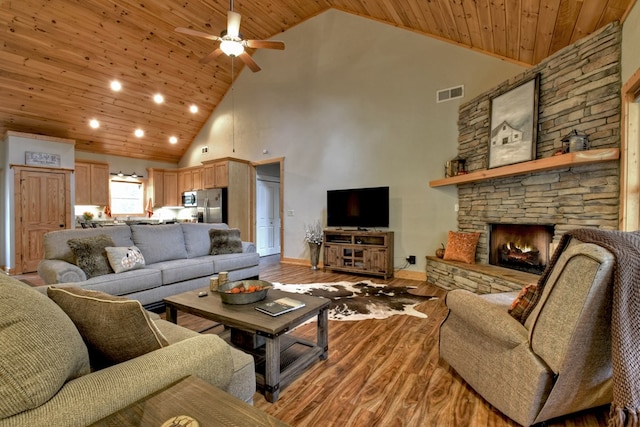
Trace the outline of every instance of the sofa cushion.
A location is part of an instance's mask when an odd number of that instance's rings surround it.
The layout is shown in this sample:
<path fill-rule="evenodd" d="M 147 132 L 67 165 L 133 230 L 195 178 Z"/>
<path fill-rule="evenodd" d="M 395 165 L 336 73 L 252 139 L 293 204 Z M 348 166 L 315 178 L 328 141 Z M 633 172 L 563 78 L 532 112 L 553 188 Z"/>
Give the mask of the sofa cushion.
<path fill-rule="evenodd" d="M 81 238 L 73 238 L 68 240 L 67 244 L 71 249 L 75 257 L 75 264 L 83 270 L 88 278 L 113 273 L 113 270 L 110 265 L 107 256 L 105 248 L 109 246 L 115 246 L 111 237 L 105 234 Z"/>
<path fill-rule="evenodd" d="M 148 267 L 132 270 L 117 274 L 98 276 L 82 282 L 82 288 L 104 292 L 113 295 L 125 295 L 162 286 L 162 275 L 160 270 Z M 66 283 L 64 285 L 73 286 L 73 283 Z"/>
<path fill-rule="evenodd" d="M 224 223 L 182 223 L 181 225 L 184 235 L 186 249 L 189 258 L 192 258 L 209 255 L 211 248 L 211 239 L 209 235 L 209 229 L 229 229 L 228 225 Z"/>
<path fill-rule="evenodd" d="M 54 303 L 42 293 L 2 274 L 0 281 L 0 343 L 0 419 L 4 419 L 20 412 L 35 408 L 45 403 L 56 394 L 67 380 L 89 373 L 89 358 L 87 349 L 78 331 L 67 315 Z"/>
<path fill-rule="evenodd" d="M 211 240 L 211 255 L 217 255 L 241 253 L 243 248 L 239 229 L 234 228 L 234 229 L 223 230 L 217 229 L 210 229 L 209 233 Z"/>
<path fill-rule="evenodd" d="M 75 263 L 75 258 L 70 248 L 66 243 L 69 239 L 87 237 L 103 234 L 109 235 L 113 240 L 115 246 L 129 246 L 133 245 L 130 227 L 122 225 L 123 226 L 112 226 L 93 229 L 79 229 L 61 230 L 49 232 L 44 235 L 44 259 L 57 259 L 66 261 L 70 263 Z"/>
<path fill-rule="evenodd" d="M 73 287 L 48 287 L 47 294 L 64 310 L 74 323 L 87 344 L 89 351 L 91 363 L 94 368 L 100 368 L 123 362 L 168 345 L 167 341 L 149 317 L 139 301 L 110 295 L 100 292 Z"/>
<path fill-rule="evenodd" d="M 470 264 L 475 263 L 475 257 L 476 249 L 479 239 L 480 233 L 469 233 L 449 231 L 448 236 L 448 240 L 443 259 L 445 260 L 458 261 Z"/>
<path fill-rule="evenodd" d="M 211 256 L 197 258 L 166 261 L 150 265 L 147 267 L 159 270 L 162 275 L 162 285 L 168 285 L 193 279 L 206 276 L 210 276 L 214 274 L 214 268 L 213 261 Z"/>
<path fill-rule="evenodd" d="M 224 271 L 231 272 L 238 269 L 248 268 L 254 266 L 258 266 L 260 257 L 258 253 L 243 253 L 241 254 L 230 254 L 213 256 L 214 272 L 217 273 Z"/>
<path fill-rule="evenodd" d="M 115 273 L 120 273 L 131 270 L 145 267 L 145 260 L 140 250 L 135 246 L 129 246 L 127 247 L 109 247 L 105 248 L 108 260 Z"/>
<path fill-rule="evenodd" d="M 132 236 L 134 243 L 141 251 L 147 264 L 153 264 L 164 261 L 187 258 L 184 235 L 180 224 L 169 224 L 167 225 L 131 225 Z"/>

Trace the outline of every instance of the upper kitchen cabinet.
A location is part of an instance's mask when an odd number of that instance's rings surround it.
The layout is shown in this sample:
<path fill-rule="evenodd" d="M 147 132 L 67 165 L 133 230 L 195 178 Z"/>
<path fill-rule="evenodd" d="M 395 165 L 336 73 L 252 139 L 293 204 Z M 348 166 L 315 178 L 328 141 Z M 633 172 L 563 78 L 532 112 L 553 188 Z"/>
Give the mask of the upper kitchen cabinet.
<path fill-rule="evenodd" d="M 203 173 L 203 184 L 204 188 L 226 188 L 229 184 L 229 163 L 233 162 L 237 164 L 238 160 L 229 159 L 225 160 L 216 160 L 207 162 L 203 162 L 202 175 Z"/>
<path fill-rule="evenodd" d="M 164 206 L 176 206 L 180 205 L 178 195 L 178 172 L 173 170 L 164 170 Z"/>
<path fill-rule="evenodd" d="M 192 168 L 182 169 L 178 171 L 178 193 L 180 194 L 186 191 L 200 190 L 204 188 L 202 182 L 202 167 Z"/>
<path fill-rule="evenodd" d="M 108 163 L 84 161 L 77 161 L 75 164 L 75 205 L 92 205 L 105 206 L 109 204 L 109 167 Z"/>

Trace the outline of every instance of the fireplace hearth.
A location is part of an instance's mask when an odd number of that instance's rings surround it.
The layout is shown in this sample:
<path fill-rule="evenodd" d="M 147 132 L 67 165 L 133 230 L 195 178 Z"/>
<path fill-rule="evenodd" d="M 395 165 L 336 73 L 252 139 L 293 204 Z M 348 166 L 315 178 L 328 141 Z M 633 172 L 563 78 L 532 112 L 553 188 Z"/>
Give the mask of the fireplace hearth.
<path fill-rule="evenodd" d="M 489 264 L 540 275 L 548 264 L 551 250 L 550 248 L 554 233 L 554 225 L 526 224 L 490 224 L 489 253 Z"/>

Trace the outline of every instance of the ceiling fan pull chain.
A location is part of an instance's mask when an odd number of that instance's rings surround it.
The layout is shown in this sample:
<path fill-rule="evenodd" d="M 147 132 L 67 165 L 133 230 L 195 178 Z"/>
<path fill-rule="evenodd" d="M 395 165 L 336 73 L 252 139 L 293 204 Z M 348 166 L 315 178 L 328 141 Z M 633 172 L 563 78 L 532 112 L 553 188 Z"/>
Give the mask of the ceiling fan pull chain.
<path fill-rule="evenodd" d="M 234 80 L 234 67 L 235 59 L 233 56 L 231 59 L 231 91 L 232 113 L 232 152 L 235 153 L 235 97 L 234 93 L 235 89 Z M 233 2 L 233 0 L 230 1 Z"/>

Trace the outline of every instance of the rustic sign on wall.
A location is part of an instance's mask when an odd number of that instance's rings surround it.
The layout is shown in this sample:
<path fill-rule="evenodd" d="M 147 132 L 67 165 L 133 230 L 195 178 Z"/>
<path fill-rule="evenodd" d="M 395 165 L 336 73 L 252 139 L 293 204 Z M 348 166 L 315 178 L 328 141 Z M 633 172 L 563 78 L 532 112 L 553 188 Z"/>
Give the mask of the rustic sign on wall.
<path fill-rule="evenodd" d="M 25 164 L 31 166 L 41 166 L 56 167 L 60 167 L 61 163 L 61 158 L 59 154 L 42 153 L 26 151 L 25 154 Z"/>

